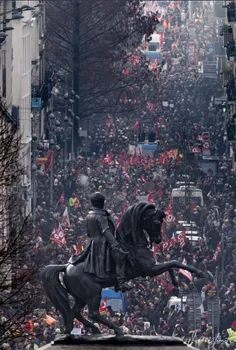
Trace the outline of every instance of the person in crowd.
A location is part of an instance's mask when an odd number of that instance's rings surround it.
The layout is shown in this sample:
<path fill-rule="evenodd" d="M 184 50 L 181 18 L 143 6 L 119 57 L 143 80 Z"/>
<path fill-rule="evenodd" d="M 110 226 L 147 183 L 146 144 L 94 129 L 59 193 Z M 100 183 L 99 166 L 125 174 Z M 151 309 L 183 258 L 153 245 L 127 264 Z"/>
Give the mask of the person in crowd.
<path fill-rule="evenodd" d="M 227 329 L 228 336 L 228 340 L 231 342 L 236 343 L 236 321 L 234 321 L 231 325 L 231 327 Z"/>

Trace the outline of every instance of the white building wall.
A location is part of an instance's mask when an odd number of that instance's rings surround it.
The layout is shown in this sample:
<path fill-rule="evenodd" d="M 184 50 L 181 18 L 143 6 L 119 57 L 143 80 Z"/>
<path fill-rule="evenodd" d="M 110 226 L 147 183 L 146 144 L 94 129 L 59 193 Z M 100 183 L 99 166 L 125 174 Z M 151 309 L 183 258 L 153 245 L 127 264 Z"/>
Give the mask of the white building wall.
<path fill-rule="evenodd" d="M 12 25 L 14 28 L 12 35 L 13 59 L 12 79 L 13 87 L 12 91 L 13 95 L 13 99 L 12 101 L 14 105 L 19 106 L 19 119 L 21 139 L 21 160 L 24 170 L 24 174 L 22 177 L 22 184 L 23 198 L 25 202 L 24 214 L 28 216 L 31 212 L 31 132 L 31 74 L 32 66 L 31 62 L 32 28 L 32 11 L 24 11 L 22 13 L 24 17 L 23 19 L 12 21 Z M 32 6 L 33 1 L 17 1 L 17 6 L 18 8 L 24 5 L 28 5 Z"/>
<path fill-rule="evenodd" d="M 11 111 L 12 95 L 12 81 L 11 77 L 12 63 L 12 33 L 11 31 L 7 31 L 7 36 L 5 40 L 2 44 L 2 46 L 0 50 L 0 95 L 3 100 L 3 101 L 8 108 L 9 112 Z M 0 13 L 6 13 L 10 11 L 11 11 L 11 2 L 7 2 L 3 3 L 1 0 L 0 7 Z M 6 76 L 6 84 L 4 88 L 3 84 L 3 77 L 4 73 Z M 0 27 L 2 30 L 3 26 L 3 23 L 0 23 Z M 0 21 L 2 22 L 3 18 L 4 17 L 0 17 Z M 9 15 L 6 15 L 6 18 L 9 18 Z M 5 88 L 6 86 L 6 93 L 4 93 Z M 11 12 L 10 15 L 11 17 Z M 5 74 L 4 72 L 5 69 Z"/>
<path fill-rule="evenodd" d="M 44 13 L 45 9 L 42 6 L 42 1 L 38 0 L 17 0 L 15 4 L 17 9 L 21 8 L 24 4 L 32 7 L 36 6 L 35 10 L 21 11 L 24 18 L 10 21 L 7 25 L 15 29 L 11 31 L 7 31 L 8 36 L 0 49 L 0 96 L 8 107 L 10 114 L 12 105 L 19 107 L 19 131 L 21 135 L 21 152 L 20 159 L 25 170 L 22 182 L 23 198 L 26 204 L 24 212 L 27 216 L 31 211 L 31 139 L 32 133 L 31 122 L 32 118 L 31 109 L 31 84 L 38 86 L 42 83 L 42 66 L 39 64 L 40 60 L 39 47 L 41 44 L 39 40 L 41 37 L 45 19 Z M 0 1 L 0 13 L 4 13 L 9 12 L 6 18 L 10 19 L 12 15 L 11 7 L 13 1 Z M 2 29 L 2 23 L 3 19 L 0 15 L 0 29 Z M 36 121 L 40 116 L 40 111 L 38 116 L 36 112 Z M 6 75 L 5 84 L 3 78 L 4 74 Z M 40 2 L 41 6 L 37 6 Z"/>

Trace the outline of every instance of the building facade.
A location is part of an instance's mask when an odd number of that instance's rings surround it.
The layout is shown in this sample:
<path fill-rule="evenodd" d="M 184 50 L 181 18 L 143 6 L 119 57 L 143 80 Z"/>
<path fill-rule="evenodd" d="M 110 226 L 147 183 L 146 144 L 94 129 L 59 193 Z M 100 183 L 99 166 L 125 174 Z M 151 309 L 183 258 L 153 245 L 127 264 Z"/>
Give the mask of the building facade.
<path fill-rule="evenodd" d="M 222 82 L 222 87 L 224 88 L 224 92 L 222 96 L 217 98 L 215 105 L 220 107 L 225 116 L 225 139 L 227 140 L 229 147 L 229 155 L 232 161 L 232 167 L 236 169 L 236 4 L 235 0 L 227 1 L 219 0 L 214 2 L 215 10 L 215 15 L 217 19 L 218 29 L 218 34 L 217 41 L 215 44 L 215 54 L 217 58 L 218 69 Z"/>
<path fill-rule="evenodd" d="M 21 140 L 20 160 L 24 169 L 19 190 L 22 200 L 22 213 L 25 217 L 30 214 L 32 209 L 31 204 L 32 193 L 31 186 L 31 151 L 32 133 L 36 133 L 39 137 L 42 134 L 44 117 L 40 97 L 40 90 L 44 82 L 44 41 L 45 19 L 44 0 L 19 1 L 21 0 L 2 0 L 0 3 L 0 20 L 1 24 L 0 39 L 0 96 L 8 108 L 9 114 L 17 124 Z"/>

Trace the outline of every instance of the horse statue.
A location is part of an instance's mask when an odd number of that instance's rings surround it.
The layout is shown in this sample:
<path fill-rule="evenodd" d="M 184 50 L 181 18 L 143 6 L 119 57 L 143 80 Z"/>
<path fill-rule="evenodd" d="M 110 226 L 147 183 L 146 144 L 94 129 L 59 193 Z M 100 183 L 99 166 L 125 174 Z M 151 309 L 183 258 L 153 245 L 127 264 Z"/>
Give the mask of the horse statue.
<path fill-rule="evenodd" d="M 117 282 L 115 264 L 108 280 L 100 280 L 93 274 L 85 272 L 85 258 L 87 253 L 85 248 L 85 251 L 81 253 L 77 262 L 73 263 L 72 260 L 63 265 L 50 265 L 45 267 L 41 273 L 42 282 L 47 296 L 58 311 L 59 310 L 63 317 L 66 333 L 69 335 L 73 328 L 73 321 L 75 318 L 89 328 L 92 334 L 101 334 L 97 326 L 92 322 L 101 323 L 107 327 L 113 329 L 116 335 L 122 335 L 123 333 L 120 327 L 115 324 L 101 315 L 99 311 L 101 299 L 102 289 L 116 286 Z M 119 225 L 116 231 L 116 239 L 123 249 L 129 252 L 129 256 L 133 259 L 126 259 L 125 264 L 125 272 L 128 281 L 138 277 L 153 277 L 169 271 L 174 286 L 177 287 L 178 283 L 173 269 L 184 269 L 192 273 L 195 273 L 197 277 L 204 278 L 205 276 L 203 272 L 192 266 L 187 266 L 175 260 L 157 264 L 155 261 L 151 248 L 153 243 L 160 244 L 162 240 L 161 227 L 165 215 L 163 211 L 156 208 L 154 204 L 140 203 L 130 207 L 123 216 Z M 90 321 L 83 316 L 81 312 L 86 305 L 88 306 L 88 317 L 93 321 Z M 74 298 L 74 303 L 73 307 L 70 306 L 69 295 Z M 60 272 L 63 276 L 63 285 L 60 280 Z"/>

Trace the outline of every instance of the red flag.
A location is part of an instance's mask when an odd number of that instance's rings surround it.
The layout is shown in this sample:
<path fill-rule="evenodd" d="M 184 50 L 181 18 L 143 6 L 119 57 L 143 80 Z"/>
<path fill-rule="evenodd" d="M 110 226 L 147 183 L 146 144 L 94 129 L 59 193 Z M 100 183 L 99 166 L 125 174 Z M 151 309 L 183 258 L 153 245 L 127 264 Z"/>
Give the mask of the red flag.
<path fill-rule="evenodd" d="M 29 332 L 33 332 L 34 328 L 34 324 L 32 320 L 29 320 L 26 324 L 26 330 Z"/>
<path fill-rule="evenodd" d="M 49 155 L 48 155 L 46 163 L 45 161 L 44 169 L 44 173 L 47 173 L 51 166 L 53 159 L 53 157 L 54 151 L 50 151 Z"/>
<path fill-rule="evenodd" d="M 154 244 L 153 253 L 154 258 L 156 258 L 156 254 L 160 252 L 161 252 L 160 245 L 158 244 Z"/>
<path fill-rule="evenodd" d="M 123 174 L 126 179 L 130 180 L 131 179 L 127 172 L 124 170 L 123 169 Z"/>
<path fill-rule="evenodd" d="M 172 209 L 173 203 L 172 198 L 169 203 L 168 208 L 166 210 L 166 216 L 165 220 L 164 218 L 165 222 L 169 223 L 177 221 L 176 220 L 176 219 L 173 213 L 173 207 Z"/>
<path fill-rule="evenodd" d="M 141 128 L 141 124 L 140 119 L 137 119 L 133 127 L 133 129 L 140 129 Z"/>
<path fill-rule="evenodd" d="M 140 160 L 139 154 L 138 156 L 135 152 L 135 156 L 134 159 L 133 164 L 136 165 L 139 163 L 139 158 Z"/>
<path fill-rule="evenodd" d="M 65 227 L 70 227 L 70 223 L 68 211 L 68 208 L 66 207 L 64 212 L 62 216 L 61 224 Z"/>
<path fill-rule="evenodd" d="M 149 101 L 147 101 L 147 107 L 150 112 L 153 112 L 155 109 L 155 104 L 154 104 Z"/>
<path fill-rule="evenodd" d="M 184 229 L 178 236 L 177 239 L 180 244 L 181 249 L 183 249 L 184 245 L 185 247 L 186 241 L 186 233 Z"/>
<path fill-rule="evenodd" d="M 213 260 L 217 260 L 217 255 L 218 257 L 219 252 L 221 252 L 221 243 L 220 241 L 217 245 L 213 258 Z"/>
<path fill-rule="evenodd" d="M 76 251 L 76 255 L 77 255 L 83 252 L 84 249 L 82 244 L 79 242 L 78 244 L 77 242 Z"/>
<path fill-rule="evenodd" d="M 56 233 L 57 235 L 57 230 L 56 223 L 54 223 L 53 231 L 52 232 L 50 238 L 51 240 L 51 237 L 55 235 Z"/>
<path fill-rule="evenodd" d="M 175 160 L 177 157 L 178 153 L 178 149 L 172 149 L 168 152 L 166 153 L 168 153 L 168 157 L 171 158 L 173 158 Z"/>
<path fill-rule="evenodd" d="M 62 228 L 60 224 L 57 230 L 56 226 L 54 226 L 54 228 L 50 237 L 50 240 L 55 242 L 59 244 L 60 245 L 64 245 L 66 244 L 65 235 L 63 228 Z"/>
<path fill-rule="evenodd" d="M 134 150 L 134 153 L 131 155 L 130 160 L 130 165 L 134 164 L 136 156 L 136 147 Z"/>
<path fill-rule="evenodd" d="M 140 56 L 136 54 L 137 55 L 134 55 L 131 59 L 134 65 L 137 65 L 140 61 Z"/>
<path fill-rule="evenodd" d="M 173 235 L 171 239 L 170 238 L 169 247 L 170 248 L 174 247 L 175 243 L 179 242 L 178 241 L 177 238 Z"/>
<path fill-rule="evenodd" d="M 162 247 L 163 251 L 168 250 L 169 246 L 169 242 L 167 236 L 166 238 L 162 243 Z"/>
<path fill-rule="evenodd" d="M 109 128 L 114 125 L 113 119 L 109 114 L 107 122 L 108 129 Z"/>
<path fill-rule="evenodd" d="M 103 160 L 104 164 L 105 163 L 111 164 L 113 162 L 112 158 L 112 155 L 109 151 L 108 153 L 107 151 L 106 156 Z"/>
<path fill-rule="evenodd" d="M 140 176 L 142 177 L 140 178 L 144 183 L 147 182 L 147 181 L 144 176 Z"/>
<path fill-rule="evenodd" d="M 147 197 L 148 202 L 153 203 L 154 203 L 154 190 L 152 189 L 151 188 Z"/>
<path fill-rule="evenodd" d="M 65 204 L 65 200 L 64 191 L 63 191 L 60 197 L 58 202 L 63 205 Z"/>
<path fill-rule="evenodd" d="M 160 153 L 157 163 L 161 165 L 166 163 L 168 160 L 169 159 L 168 152 L 162 152 L 164 153 Z"/>
<path fill-rule="evenodd" d="M 193 278 L 192 279 L 192 274 L 188 271 L 183 269 L 179 269 L 179 272 L 189 279 L 191 282 Z M 185 257 L 182 262 L 182 264 L 187 265 Z"/>
<path fill-rule="evenodd" d="M 76 208 L 80 206 L 80 202 L 77 196 L 76 199 L 74 203 L 74 208 Z"/>
<path fill-rule="evenodd" d="M 121 152 L 119 158 L 119 162 L 120 166 L 124 166 L 126 161 L 126 159 L 127 157 L 125 152 Z"/>
<path fill-rule="evenodd" d="M 109 298 L 105 297 L 101 303 L 100 306 L 99 311 L 101 315 L 102 315 L 106 314 L 107 300 Z"/>

